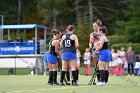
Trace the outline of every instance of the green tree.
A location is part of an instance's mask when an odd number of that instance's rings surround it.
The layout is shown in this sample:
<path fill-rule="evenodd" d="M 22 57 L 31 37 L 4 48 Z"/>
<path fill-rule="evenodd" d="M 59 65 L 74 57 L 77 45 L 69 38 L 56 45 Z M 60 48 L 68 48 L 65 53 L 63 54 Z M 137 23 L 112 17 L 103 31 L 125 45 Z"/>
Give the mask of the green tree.
<path fill-rule="evenodd" d="M 89 37 L 91 32 L 90 31 L 90 26 L 89 25 L 84 23 L 85 22 L 80 22 L 76 28 L 75 33 L 77 36 L 79 40 L 80 48 L 79 48 L 82 53 L 83 54 L 85 50 L 85 48 L 88 48 L 89 46 Z"/>
<path fill-rule="evenodd" d="M 117 21 L 117 25 L 119 26 L 123 33 L 123 35 L 124 33 L 127 39 L 128 37 L 128 42 L 136 43 L 138 42 L 140 43 L 139 39 L 140 35 L 140 20 L 139 22 L 140 18 L 140 7 L 139 9 L 140 4 L 139 0 L 128 0 L 130 1 L 126 3 L 128 4 L 127 10 L 125 10 L 122 12 L 125 18 L 124 20 Z"/>

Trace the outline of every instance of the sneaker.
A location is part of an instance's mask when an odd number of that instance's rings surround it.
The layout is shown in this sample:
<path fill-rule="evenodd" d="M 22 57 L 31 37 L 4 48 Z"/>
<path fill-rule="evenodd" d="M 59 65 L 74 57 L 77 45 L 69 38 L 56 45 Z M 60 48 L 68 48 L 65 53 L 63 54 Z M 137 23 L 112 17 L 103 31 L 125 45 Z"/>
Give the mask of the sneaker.
<path fill-rule="evenodd" d="M 49 85 L 53 85 L 53 83 L 49 81 L 48 82 Z"/>
<path fill-rule="evenodd" d="M 80 83 L 78 79 L 76 82 L 79 86 Z"/>
<path fill-rule="evenodd" d="M 59 85 L 59 83 L 58 82 L 54 82 L 53 85 Z"/>
<path fill-rule="evenodd" d="M 131 75 L 134 76 L 134 74 Z"/>
<path fill-rule="evenodd" d="M 62 82 L 61 81 L 60 86 L 64 86 L 66 85 Z"/>
<path fill-rule="evenodd" d="M 105 84 L 105 82 L 99 82 L 95 85 L 104 86 Z"/>
<path fill-rule="evenodd" d="M 108 81 L 107 83 L 106 81 L 105 85 L 109 85 Z"/>
<path fill-rule="evenodd" d="M 48 85 L 53 85 L 53 83 L 52 82 L 48 82 Z"/>
<path fill-rule="evenodd" d="M 127 75 L 130 76 L 130 74 Z"/>
<path fill-rule="evenodd" d="M 67 80 L 66 85 L 71 85 L 69 80 L 68 82 Z"/>
<path fill-rule="evenodd" d="M 78 86 L 78 84 L 74 82 L 73 81 L 73 86 Z"/>

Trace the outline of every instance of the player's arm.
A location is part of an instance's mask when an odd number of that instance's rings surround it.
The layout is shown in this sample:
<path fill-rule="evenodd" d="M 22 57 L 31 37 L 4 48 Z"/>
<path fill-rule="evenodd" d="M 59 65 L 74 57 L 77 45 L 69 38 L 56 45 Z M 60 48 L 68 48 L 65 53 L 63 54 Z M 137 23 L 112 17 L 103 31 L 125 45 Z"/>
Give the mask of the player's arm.
<path fill-rule="evenodd" d="M 59 50 L 60 43 L 58 39 L 57 41 L 54 42 L 55 49 L 55 53 L 60 57 L 61 57 L 61 52 Z"/>
<path fill-rule="evenodd" d="M 79 51 L 79 59 L 81 57 L 81 53 Z"/>
<path fill-rule="evenodd" d="M 101 37 L 100 40 L 100 44 L 99 45 L 94 52 L 94 55 L 96 53 L 102 48 L 105 41 L 105 37 Z"/>
<path fill-rule="evenodd" d="M 60 48 L 63 48 L 63 44 L 65 36 L 63 35 L 60 42 Z"/>
<path fill-rule="evenodd" d="M 75 49 L 78 49 L 79 48 L 79 44 L 77 36 L 75 34 Z"/>
<path fill-rule="evenodd" d="M 89 46 L 89 48 L 92 48 L 93 38 L 92 40 L 93 36 L 92 38 L 92 32 L 90 35 Z"/>

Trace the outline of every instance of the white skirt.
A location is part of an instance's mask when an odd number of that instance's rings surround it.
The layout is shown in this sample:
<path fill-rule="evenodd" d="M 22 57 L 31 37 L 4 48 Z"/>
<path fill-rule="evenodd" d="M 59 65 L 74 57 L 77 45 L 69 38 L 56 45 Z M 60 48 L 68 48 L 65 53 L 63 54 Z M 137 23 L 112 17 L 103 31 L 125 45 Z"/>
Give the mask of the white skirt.
<path fill-rule="evenodd" d="M 118 64 L 124 64 L 124 61 L 120 58 L 118 58 L 117 62 L 118 60 Z"/>
<path fill-rule="evenodd" d="M 119 65 L 118 64 L 117 60 L 112 60 L 114 61 L 110 61 L 109 65 L 110 67 L 115 66 Z"/>
<path fill-rule="evenodd" d="M 90 60 L 86 60 L 85 59 L 84 64 L 90 64 Z"/>
<path fill-rule="evenodd" d="M 77 58 L 77 63 L 80 64 L 80 60 L 78 59 Z"/>

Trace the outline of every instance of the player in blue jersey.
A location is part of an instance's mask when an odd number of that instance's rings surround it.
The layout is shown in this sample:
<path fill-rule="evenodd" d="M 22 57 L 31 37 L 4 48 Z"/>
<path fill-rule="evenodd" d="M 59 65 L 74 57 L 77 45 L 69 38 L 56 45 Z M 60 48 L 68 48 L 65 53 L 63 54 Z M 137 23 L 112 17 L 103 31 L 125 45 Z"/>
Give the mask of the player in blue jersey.
<path fill-rule="evenodd" d="M 108 47 L 109 42 L 106 36 L 107 32 L 107 30 L 105 26 L 101 27 L 99 29 L 99 35 L 101 36 L 100 39 L 99 43 L 97 44 L 99 44 L 94 52 L 94 56 L 98 51 L 99 53 L 99 62 L 98 63 L 100 72 L 101 82 L 97 83 L 97 85 L 105 85 L 108 80 L 109 75 L 108 68 L 108 63 L 110 60 L 110 54 L 109 45 Z"/>
<path fill-rule="evenodd" d="M 49 82 L 48 83 L 52 85 L 59 85 L 57 81 L 57 67 L 58 69 L 57 63 L 58 61 L 57 56 L 61 57 L 60 50 L 59 52 L 60 43 L 59 39 L 60 37 L 60 33 L 57 29 L 53 29 L 52 31 L 53 35 L 53 39 L 50 40 L 49 47 L 49 52 L 47 56 L 47 59 L 49 64 L 50 78 Z"/>
<path fill-rule="evenodd" d="M 63 47 L 62 54 L 62 68 L 61 77 L 60 81 L 61 85 L 64 85 L 63 80 L 64 82 L 65 73 L 67 70 L 67 68 L 70 68 L 72 72 L 73 80 L 73 84 L 74 86 L 77 85 L 76 80 L 77 82 L 78 73 L 76 69 L 77 67 L 77 65 L 76 58 L 77 60 L 76 51 L 78 49 L 79 45 L 77 36 L 73 33 L 74 31 L 74 26 L 72 25 L 68 25 L 67 29 L 65 30 L 67 31 L 62 37 L 60 46 L 61 46 L 62 49 Z"/>

